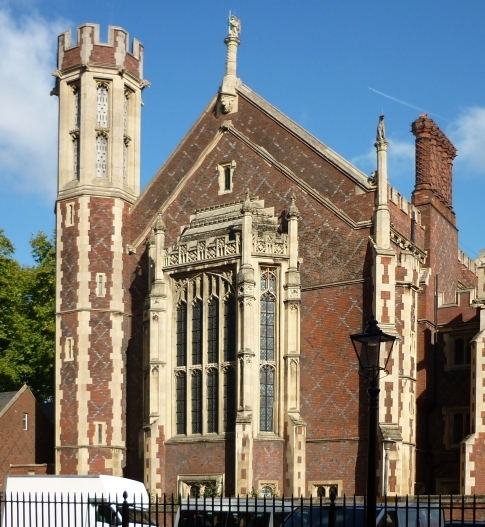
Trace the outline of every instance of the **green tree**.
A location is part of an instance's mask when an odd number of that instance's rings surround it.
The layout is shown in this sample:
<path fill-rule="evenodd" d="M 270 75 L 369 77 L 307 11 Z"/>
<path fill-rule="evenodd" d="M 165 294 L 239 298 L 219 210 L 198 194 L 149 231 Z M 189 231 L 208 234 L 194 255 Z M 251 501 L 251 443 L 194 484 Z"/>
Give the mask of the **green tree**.
<path fill-rule="evenodd" d="M 13 257 L 14 247 L 0 228 L 0 391 L 16 390 L 26 383 L 40 400 L 50 400 L 54 393 L 55 322 L 55 252 L 54 241 L 41 231 L 30 239 L 35 266 L 21 266 Z"/>

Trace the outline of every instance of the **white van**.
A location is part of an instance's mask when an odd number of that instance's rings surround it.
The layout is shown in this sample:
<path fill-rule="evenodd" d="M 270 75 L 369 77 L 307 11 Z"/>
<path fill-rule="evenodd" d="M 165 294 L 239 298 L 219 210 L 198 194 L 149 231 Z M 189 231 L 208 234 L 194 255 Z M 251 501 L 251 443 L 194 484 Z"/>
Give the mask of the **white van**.
<path fill-rule="evenodd" d="M 144 485 L 140 482 L 119 477 L 104 475 L 95 476 L 27 475 L 10 475 L 5 478 L 4 491 L 1 514 L 1 527 L 8 527 L 68 526 L 85 527 L 104 527 L 122 524 L 121 508 L 124 500 L 123 495 L 126 491 L 129 510 L 130 526 L 157 525 L 149 516 L 149 497 Z"/>

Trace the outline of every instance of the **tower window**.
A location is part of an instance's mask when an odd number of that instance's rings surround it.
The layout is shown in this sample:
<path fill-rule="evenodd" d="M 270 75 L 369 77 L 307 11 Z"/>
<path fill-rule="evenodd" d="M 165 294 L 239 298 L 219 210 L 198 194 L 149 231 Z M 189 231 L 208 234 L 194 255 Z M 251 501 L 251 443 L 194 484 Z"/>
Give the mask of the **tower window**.
<path fill-rule="evenodd" d="M 105 423 L 101 422 L 95 422 L 93 423 L 94 427 L 94 430 L 92 443 L 96 445 L 101 445 L 106 444 L 106 440 L 105 435 L 106 428 Z"/>
<path fill-rule="evenodd" d="M 73 158 L 73 179 L 77 180 L 78 178 L 79 180 L 79 138 L 78 134 L 74 134 L 72 138 Z"/>
<path fill-rule="evenodd" d="M 97 89 L 97 128 L 108 128 L 108 86 L 104 84 L 98 84 Z"/>
<path fill-rule="evenodd" d="M 108 141 L 107 136 L 103 133 L 98 133 L 96 140 L 96 173 L 97 177 L 106 177 L 107 173 L 107 155 Z"/>
<path fill-rule="evenodd" d="M 80 91 L 78 86 L 74 86 L 73 88 L 74 110 L 74 129 L 79 129 L 80 125 Z"/>
<path fill-rule="evenodd" d="M 72 226 L 74 225 L 75 217 L 75 206 L 74 202 L 72 202 L 66 204 L 66 208 L 65 225 L 68 226 Z"/>
<path fill-rule="evenodd" d="M 106 282 L 106 275 L 103 273 L 98 273 L 96 276 L 96 296 L 101 297 L 105 296 L 106 290 L 105 284 Z"/>
<path fill-rule="evenodd" d="M 71 337 L 67 337 L 65 341 L 65 361 L 72 361 L 74 358 L 74 339 Z"/>
<path fill-rule="evenodd" d="M 28 430 L 28 413 L 23 413 L 23 430 Z"/>

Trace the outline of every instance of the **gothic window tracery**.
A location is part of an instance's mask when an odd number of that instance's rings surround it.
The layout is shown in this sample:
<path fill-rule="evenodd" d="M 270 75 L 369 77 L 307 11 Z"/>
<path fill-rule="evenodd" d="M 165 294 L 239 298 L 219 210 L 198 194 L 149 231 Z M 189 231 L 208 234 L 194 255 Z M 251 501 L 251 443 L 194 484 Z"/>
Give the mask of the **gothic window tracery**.
<path fill-rule="evenodd" d="M 107 85 L 103 83 L 99 83 L 97 86 L 97 128 L 108 128 L 108 89 Z"/>
<path fill-rule="evenodd" d="M 176 281 L 177 300 L 175 318 L 175 341 L 176 406 L 175 427 L 177 434 L 217 434 L 234 430 L 235 420 L 235 378 L 234 369 L 236 338 L 236 313 L 233 280 L 233 274 L 229 272 L 220 274 L 207 272 Z M 190 387 L 179 380 L 181 373 L 183 379 L 190 375 Z"/>
<path fill-rule="evenodd" d="M 260 362 L 260 431 L 265 432 L 270 432 L 274 430 L 275 377 L 275 337 L 276 307 L 276 269 L 262 268 L 260 276 Z"/>
<path fill-rule="evenodd" d="M 102 133 L 98 133 L 96 139 L 96 173 L 97 177 L 106 177 L 107 171 L 107 157 L 108 139 L 106 134 Z"/>

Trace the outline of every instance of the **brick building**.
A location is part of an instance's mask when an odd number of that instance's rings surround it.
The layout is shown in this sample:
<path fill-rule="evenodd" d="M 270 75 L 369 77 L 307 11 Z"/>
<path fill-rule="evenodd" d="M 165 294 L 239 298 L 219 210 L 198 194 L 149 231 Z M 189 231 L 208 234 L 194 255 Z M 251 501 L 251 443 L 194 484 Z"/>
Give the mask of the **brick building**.
<path fill-rule="evenodd" d="M 411 126 L 416 139 L 416 185 L 410 202 L 387 184 L 387 143 L 382 117 L 376 136 L 376 172 L 368 177 L 245 86 L 235 75 L 240 23 L 233 17 L 227 39 L 226 73 L 216 95 L 147 187 L 140 193 L 139 163 L 141 91 L 148 84 L 143 79 L 143 47 L 136 39 L 130 52 L 127 32 L 110 26 L 108 43 L 99 42 L 99 27 L 90 23 L 79 27 L 75 44 L 67 31 L 59 37 L 55 92 L 59 97 L 59 179 L 57 206 L 57 323 L 56 472 L 66 474 L 106 473 L 137 478 L 157 492 L 194 492 L 207 485 L 217 486 L 225 495 L 249 493 L 315 495 L 335 486 L 339 494 L 365 493 L 368 401 L 365 381 L 359 376 L 349 334 L 362 331 L 373 312 L 383 330 L 398 336 L 387 375 L 380 383 L 379 479 L 383 469 L 382 438 L 393 438 L 389 467 L 389 492 L 399 494 L 448 491 L 485 492 L 479 444 L 485 431 L 481 411 L 485 389 L 482 382 L 484 356 L 481 313 L 485 296 L 485 262 L 474 262 L 459 251 L 451 194 L 454 147 L 435 123 L 423 114 Z"/>
<path fill-rule="evenodd" d="M 5 476 L 9 474 L 46 473 L 53 473 L 54 449 L 54 427 L 53 422 L 49 417 L 49 403 L 44 403 L 44 409 L 38 402 L 25 384 L 21 389 L 15 392 L 0 392 L 0 491 L 2 490 Z"/>

